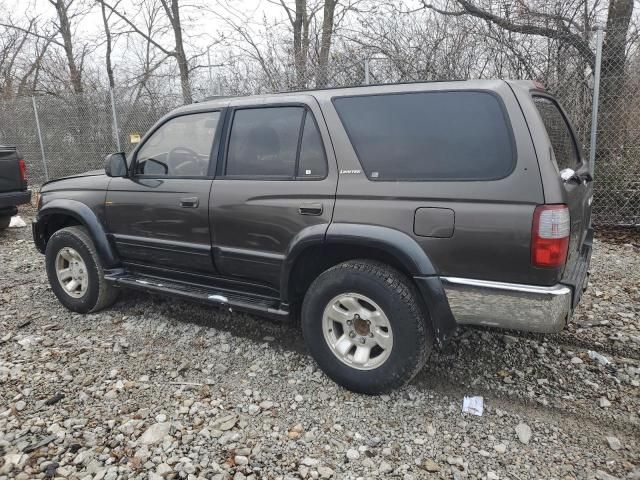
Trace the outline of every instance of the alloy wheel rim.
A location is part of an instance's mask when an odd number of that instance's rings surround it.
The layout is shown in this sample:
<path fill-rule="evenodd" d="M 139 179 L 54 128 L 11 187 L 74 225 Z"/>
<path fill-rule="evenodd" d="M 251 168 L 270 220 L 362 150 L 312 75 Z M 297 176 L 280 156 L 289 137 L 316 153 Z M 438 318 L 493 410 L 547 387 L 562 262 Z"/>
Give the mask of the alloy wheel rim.
<path fill-rule="evenodd" d="M 331 351 L 340 361 L 353 368 L 360 370 L 371 370 L 379 367 L 389 358 L 393 345 L 393 334 L 390 322 L 384 311 L 371 299 L 363 295 L 355 293 L 346 293 L 334 297 L 327 305 L 323 313 L 322 323 L 324 338 Z"/>
<path fill-rule="evenodd" d="M 86 293 L 89 281 L 86 265 L 79 253 L 74 249 L 69 247 L 65 247 L 58 251 L 55 261 L 55 269 L 57 278 L 61 286 L 66 294 L 74 298 L 80 298 Z"/>

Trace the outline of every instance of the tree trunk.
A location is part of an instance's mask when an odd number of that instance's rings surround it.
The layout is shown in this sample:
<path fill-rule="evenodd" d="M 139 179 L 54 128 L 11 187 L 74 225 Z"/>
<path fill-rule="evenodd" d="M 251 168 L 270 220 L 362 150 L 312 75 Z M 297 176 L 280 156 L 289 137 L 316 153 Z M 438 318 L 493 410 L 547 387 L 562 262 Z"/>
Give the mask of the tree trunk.
<path fill-rule="evenodd" d="M 106 52 L 105 56 L 106 66 L 110 90 L 115 87 L 114 74 L 111 60 L 112 46 L 112 40 L 111 33 L 104 3 L 101 2 L 101 8 L 102 18 L 104 26 L 104 30 L 106 38 Z"/>
<path fill-rule="evenodd" d="M 330 50 L 331 46 L 334 23 L 335 10 L 338 0 L 325 0 L 323 14 L 320 51 L 319 55 L 318 64 L 319 69 L 317 81 L 317 86 L 321 88 L 327 86 L 328 74 L 328 67 Z"/>
<path fill-rule="evenodd" d="M 610 0 L 605 35 L 602 52 L 600 99 L 597 155 L 598 164 L 612 162 L 622 157 L 626 128 L 625 122 L 626 108 L 625 82 L 626 78 L 625 66 L 626 62 L 626 41 L 633 9 L 634 0 Z"/>
<path fill-rule="evenodd" d="M 65 3 L 65 0 L 50 0 L 56 10 L 59 22 L 59 27 L 60 33 L 63 39 L 63 45 L 68 64 L 70 76 L 70 81 L 73 92 L 79 94 L 83 93 L 82 74 L 81 69 L 77 66 L 74 55 L 73 46 L 71 27 L 68 15 L 68 7 Z"/>
<path fill-rule="evenodd" d="M 304 88 L 306 81 L 306 59 L 307 51 L 304 47 L 304 43 L 308 44 L 308 39 L 305 43 L 304 38 L 303 27 L 307 13 L 307 5 L 306 0 L 296 0 L 295 5 L 295 16 L 292 27 L 293 27 L 293 37 L 294 59 L 296 78 L 296 85 L 300 88 Z"/>
<path fill-rule="evenodd" d="M 188 62 L 184 48 L 180 16 L 179 0 L 171 0 L 170 8 L 167 2 L 170 0 L 161 0 L 171 24 L 175 40 L 175 51 L 174 55 L 178 65 L 180 76 L 182 94 L 184 104 L 190 104 L 193 102 L 189 76 L 190 75 Z"/>

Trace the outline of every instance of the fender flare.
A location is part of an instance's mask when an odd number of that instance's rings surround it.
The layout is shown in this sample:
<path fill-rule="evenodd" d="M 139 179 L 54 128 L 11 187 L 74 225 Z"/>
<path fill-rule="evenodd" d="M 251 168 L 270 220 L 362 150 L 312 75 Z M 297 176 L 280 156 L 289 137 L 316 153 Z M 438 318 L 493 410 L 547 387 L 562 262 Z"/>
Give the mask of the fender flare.
<path fill-rule="evenodd" d="M 34 240 L 40 251 L 44 252 L 44 232 L 48 217 L 54 214 L 62 214 L 72 217 L 87 229 L 93 241 L 97 251 L 106 268 L 116 267 L 119 263 L 119 259 L 109 240 L 102 224 L 92 209 L 84 203 L 75 200 L 65 199 L 54 199 L 44 205 L 39 211 L 33 225 L 33 230 Z"/>
<path fill-rule="evenodd" d="M 428 256 L 415 240 L 405 233 L 391 228 L 373 225 L 342 223 L 332 223 L 326 232 L 326 244 L 336 243 L 360 245 L 384 250 L 398 260 L 409 274 L 416 276 L 427 276 L 438 275 L 436 270 Z"/>
<path fill-rule="evenodd" d="M 412 237 L 398 230 L 382 226 L 345 223 L 333 223 L 329 225 L 320 224 L 305 228 L 294 237 L 287 250 L 281 278 L 281 293 L 287 302 L 290 276 L 296 261 L 306 248 L 311 246 L 339 244 L 346 245 L 359 245 L 383 250 L 394 257 L 412 278 L 418 287 L 418 292 L 429 310 L 434 333 L 438 343 L 442 343 L 451 336 L 457 326 L 437 271 L 428 255 Z"/>

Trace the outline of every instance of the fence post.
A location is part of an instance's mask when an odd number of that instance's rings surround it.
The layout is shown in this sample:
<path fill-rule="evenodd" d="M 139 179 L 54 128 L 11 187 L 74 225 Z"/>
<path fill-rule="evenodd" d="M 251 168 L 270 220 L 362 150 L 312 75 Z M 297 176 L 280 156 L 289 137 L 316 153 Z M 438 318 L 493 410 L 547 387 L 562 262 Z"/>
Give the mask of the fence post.
<path fill-rule="evenodd" d="M 592 105 L 592 114 L 590 138 L 590 165 L 592 176 L 595 172 L 595 165 L 597 138 L 598 113 L 600 84 L 603 35 L 603 27 L 599 23 L 596 27 L 596 57 L 594 75 L 594 85 Z"/>
<path fill-rule="evenodd" d="M 370 59 L 366 58 L 365 57 L 364 64 L 365 85 L 369 85 L 370 83 L 369 61 L 369 60 Z"/>
<path fill-rule="evenodd" d="M 47 164 L 45 155 L 44 144 L 42 138 L 40 125 L 39 118 L 35 97 L 32 96 L 32 102 L 35 118 L 37 131 L 40 147 L 45 176 L 45 180 L 49 182 L 49 176 Z"/>
<path fill-rule="evenodd" d="M 110 94 L 111 108 L 112 112 L 113 124 L 113 130 L 116 142 L 118 152 L 122 151 L 121 149 L 118 123 L 114 96 L 113 92 L 113 88 L 109 89 Z"/>

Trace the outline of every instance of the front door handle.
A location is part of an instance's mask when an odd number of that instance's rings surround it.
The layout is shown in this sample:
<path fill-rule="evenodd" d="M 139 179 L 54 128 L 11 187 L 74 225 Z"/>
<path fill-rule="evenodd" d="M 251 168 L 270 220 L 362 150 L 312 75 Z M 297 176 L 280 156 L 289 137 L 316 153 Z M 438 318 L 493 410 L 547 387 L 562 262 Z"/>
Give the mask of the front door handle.
<path fill-rule="evenodd" d="M 316 203 L 312 203 L 308 204 L 304 204 L 299 207 L 299 215 L 308 215 L 317 216 L 323 214 L 323 208 L 322 204 Z"/>
<path fill-rule="evenodd" d="M 180 206 L 184 208 L 197 208 L 199 204 L 199 200 L 198 197 L 185 197 L 180 199 Z"/>

